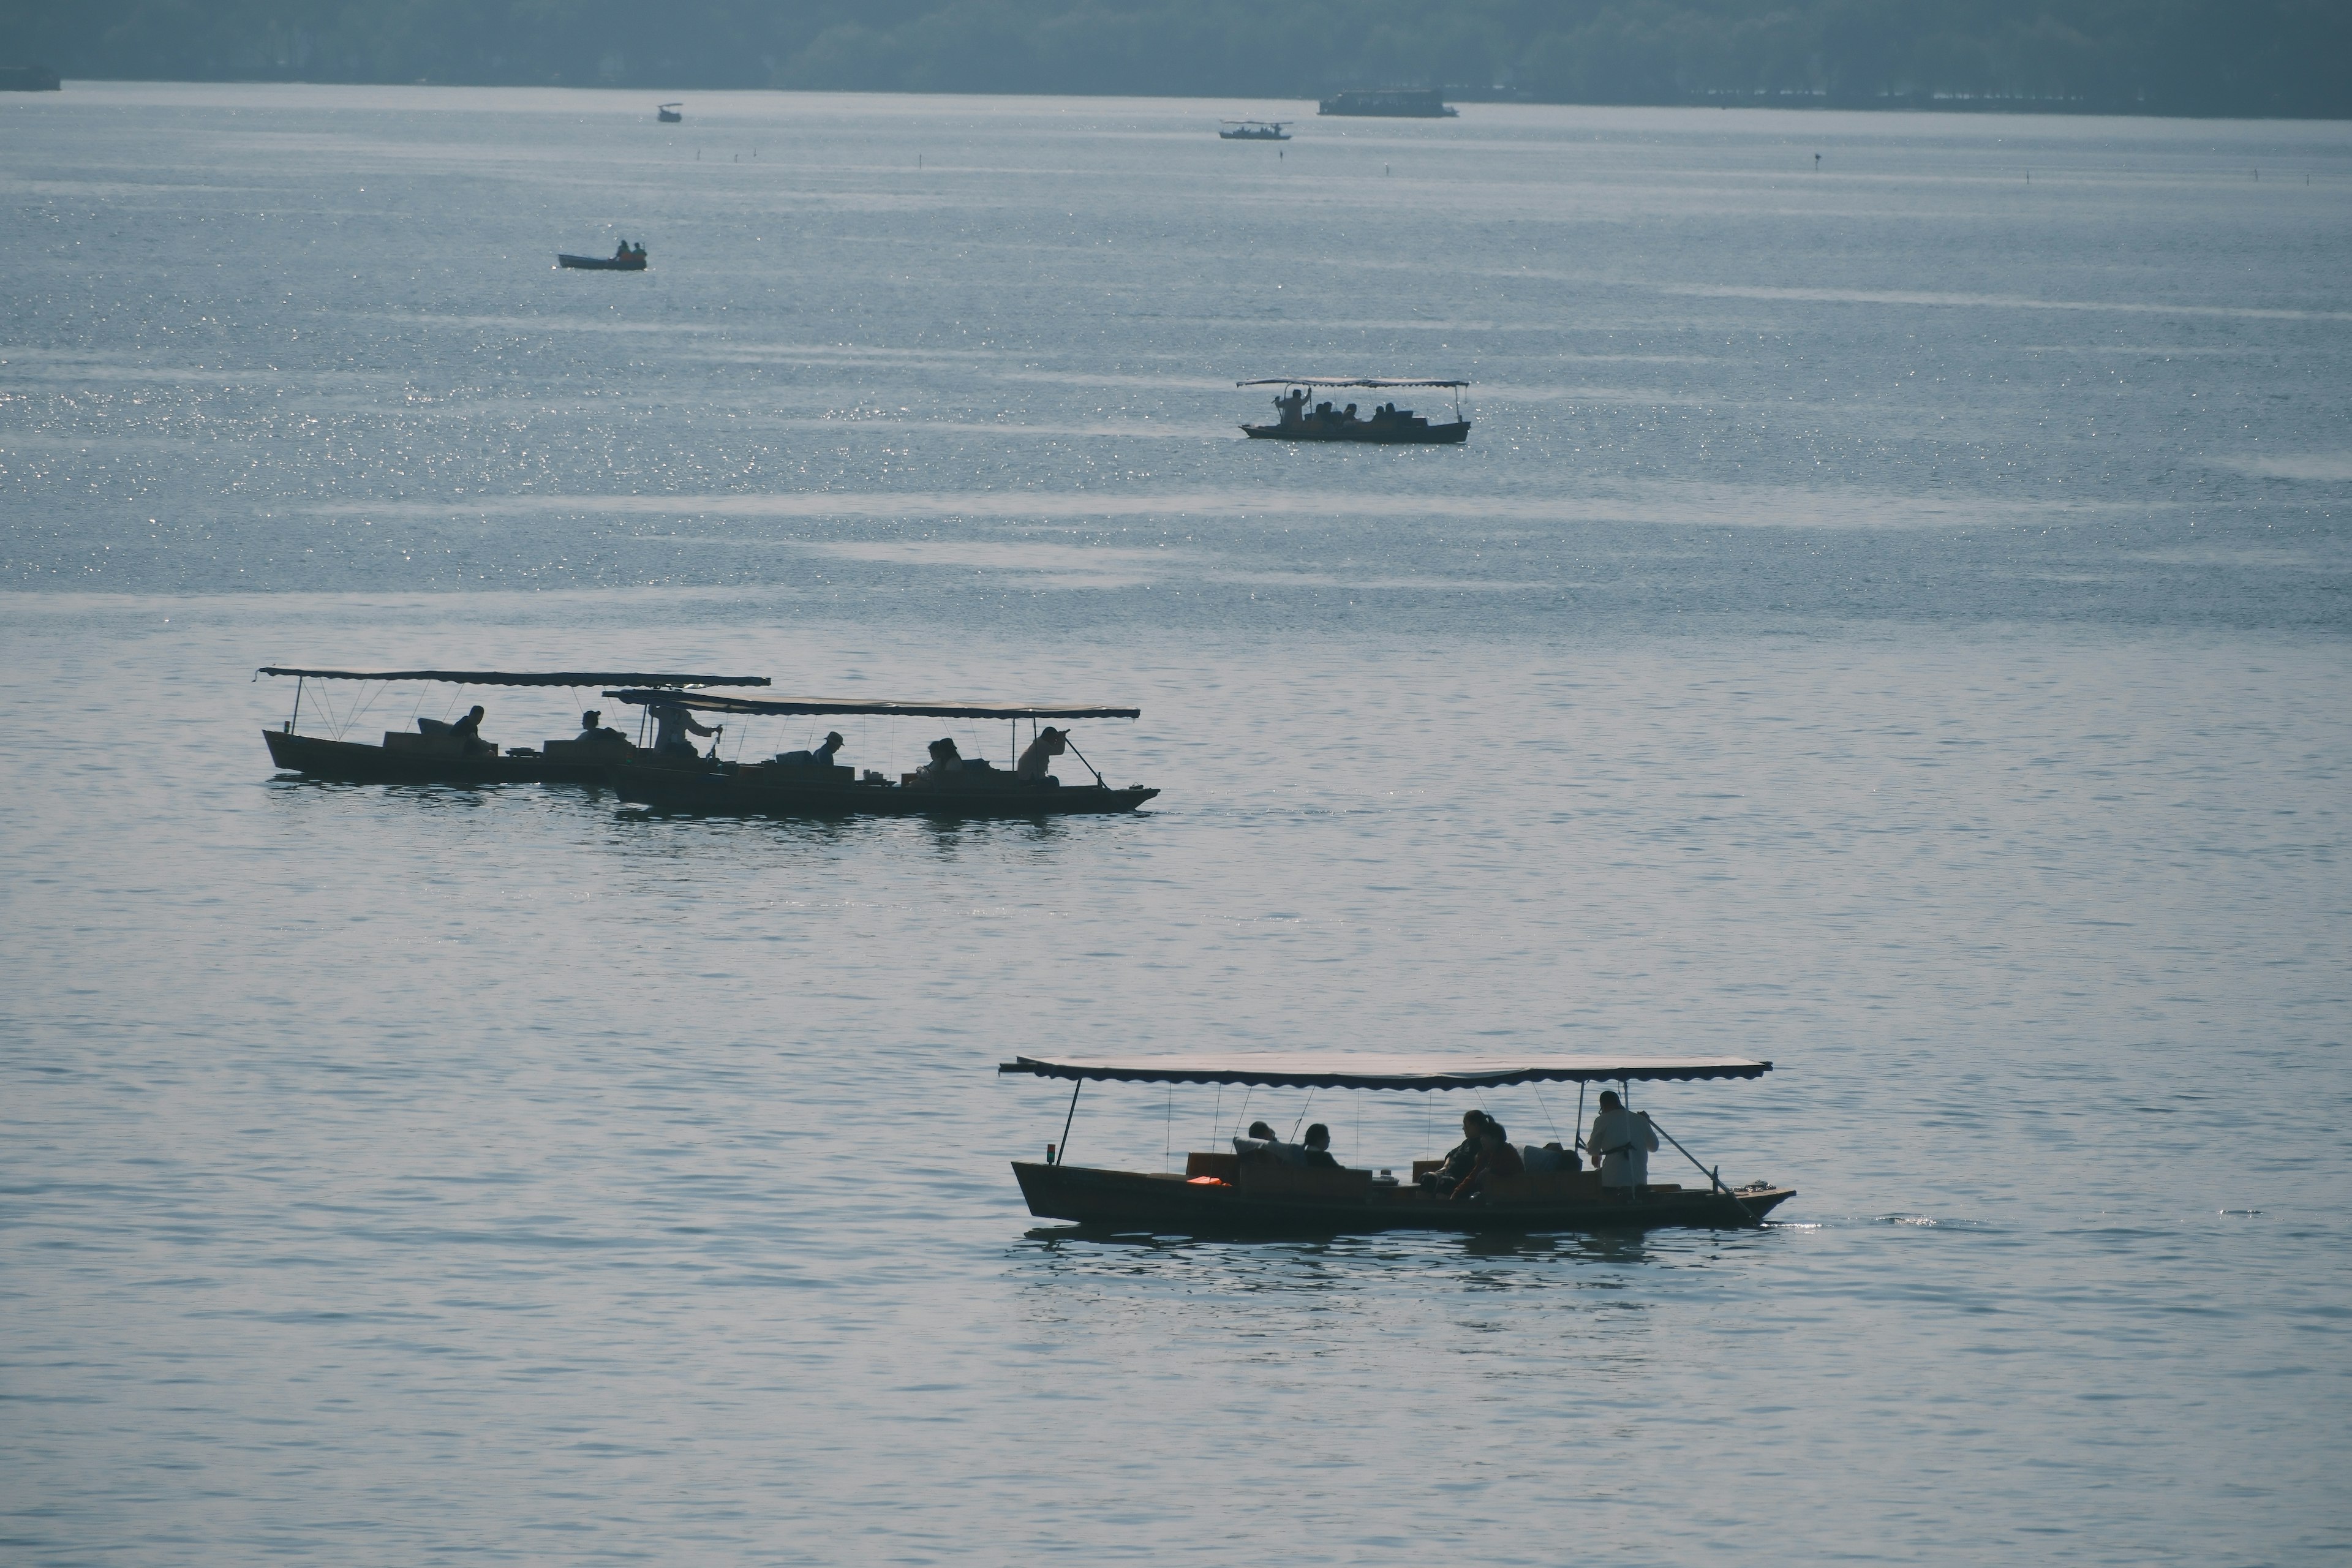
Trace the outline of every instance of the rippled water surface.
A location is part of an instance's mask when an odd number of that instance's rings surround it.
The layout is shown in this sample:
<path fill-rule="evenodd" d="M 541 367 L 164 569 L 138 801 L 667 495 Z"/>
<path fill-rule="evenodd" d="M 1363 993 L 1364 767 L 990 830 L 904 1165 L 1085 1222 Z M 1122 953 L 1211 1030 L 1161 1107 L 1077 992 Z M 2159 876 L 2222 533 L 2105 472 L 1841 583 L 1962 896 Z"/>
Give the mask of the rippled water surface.
<path fill-rule="evenodd" d="M 78 85 L 0 102 L 0 197 L 16 258 L 0 301 L 0 645 L 19 690 L 0 845 L 0 1545 L 23 1563 L 439 1562 L 2334 1563 L 2352 1548 L 2341 1492 L 2352 1360 L 2346 788 L 2352 663 L 2352 127 L 1471 107 L 1442 125 L 1305 120 L 1285 149 L 1218 143 L 1212 122 L 1268 104 L 702 96 L 669 128 L 632 95 Z M 1801 1190 L 1767 1229 L 1612 1238 L 1086 1239 L 1026 1216 L 1004 1163 L 1060 1136 L 1065 1097 L 992 1065 L 1042 1049 L 1747 1052 L 1770 1077 L 1637 1096 L 1704 1159 Z M 289 716 L 270 664 L 704 668 L 824 694 L 1129 700 L 1143 720 L 1079 727 L 1092 762 L 1166 793 L 1134 820 L 971 825 L 648 820 L 591 791 L 351 788 L 274 778 L 257 731 Z M 1072 1158 L 1155 1170 L 1257 1118 L 1328 1121 L 1343 1160 L 1392 1167 L 1443 1148 L 1461 1100 L 1101 1087 L 1079 1104 Z M 1367 372 L 1472 378 L 1475 429 L 1460 450 L 1300 450 L 1237 439 L 1256 374 Z M 303 727 L 369 739 L 460 694 L 311 687 Z M 586 693 L 474 692 L 507 744 L 565 733 Z M 845 725 L 860 765 L 910 767 L 942 723 Z M 1567 1131 L 1574 1090 L 1487 1097 L 1522 1136 Z M 652 252 L 641 278 L 554 270 L 626 235 Z M 808 743 L 806 724 L 730 725 L 730 755 Z"/>

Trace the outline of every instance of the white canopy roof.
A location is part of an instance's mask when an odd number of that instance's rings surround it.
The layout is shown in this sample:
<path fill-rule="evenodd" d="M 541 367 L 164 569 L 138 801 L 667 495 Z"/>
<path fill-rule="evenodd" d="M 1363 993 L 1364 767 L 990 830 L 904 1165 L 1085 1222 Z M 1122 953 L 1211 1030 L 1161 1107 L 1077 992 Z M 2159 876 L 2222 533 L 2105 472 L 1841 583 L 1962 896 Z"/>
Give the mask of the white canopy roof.
<path fill-rule="evenodd" d="M 1078 1080 L 1431 1090 L 1552 1081 L 1591 1082 L 1753 1079 L 1771 1070 L 1771 1062 L 1735 1057 L 1675 1057 L 1556 1056 L 1445 1059 L 1424 1057 L 1332 1055 L 1292 1056 L 1234 1054 L 1173 1058 L 1067 1059 L 1022 1057 L 1000 1065 L 999 1073 L 1027 1073 L 1045 1078 Z"/>

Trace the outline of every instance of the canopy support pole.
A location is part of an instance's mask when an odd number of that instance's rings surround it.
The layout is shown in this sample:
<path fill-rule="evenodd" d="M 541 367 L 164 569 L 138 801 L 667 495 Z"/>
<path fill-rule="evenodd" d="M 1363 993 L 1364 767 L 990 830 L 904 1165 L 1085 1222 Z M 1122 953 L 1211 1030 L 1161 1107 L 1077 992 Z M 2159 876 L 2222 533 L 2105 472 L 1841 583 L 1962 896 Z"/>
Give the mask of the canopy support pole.
<path fill-rule="evenodd" d="M 289 721 L 287 732 L 290 734 L 295 732 L 299 723 L 300 702 L 304 686 L 304 678 L 298 678 L 298 682 L 292 717 Z"/>
<path fill-rule="evenodd" d="M 1699 1163 L 1693 1154 L 1651 1117 L 1643 1113 L 1652 1130 L 1660 1133 L 1703 1173 L 1708 1175 L 1712 1190 L 1738 1204 L 1743 1213 L 1752 1221 L 1754 1216 L 1744 1201 L 1721 1183 L 1717 1171 Z"/>
<path fill-rule="evenodd" d="M 1055 1163 L 1059 1164 L 1066 1162 L 1066 1147 L 1071 1125 L 1074 1120 L 1076 1105 L 1085 1079 L 1079 1079 L 1075 1080 L 1069 1109 L 1066 1118 L 1065 1130 Z"/>
<path fill-rule="evenodd" d="M 1573 1147 L 1582 1151 L 1586 1147 L 1583 1133 L 1584 1123 L 1582 1115 L 1588 1085 L 1585 1080 L 1579 1079 L 1579 1100 L 1576 1120 L 1572 1127 Z"/>

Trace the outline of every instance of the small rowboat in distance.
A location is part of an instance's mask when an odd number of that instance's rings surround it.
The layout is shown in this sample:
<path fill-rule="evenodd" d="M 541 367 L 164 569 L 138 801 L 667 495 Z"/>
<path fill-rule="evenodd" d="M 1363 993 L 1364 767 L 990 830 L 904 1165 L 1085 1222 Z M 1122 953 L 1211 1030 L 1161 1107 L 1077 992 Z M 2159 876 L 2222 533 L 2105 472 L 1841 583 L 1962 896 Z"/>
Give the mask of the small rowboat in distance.
<path fill-rule="evenodd" d="M 558 260 L 560 268 L 573 269 L 640 271 L 646 270 L 647 259 L 645 251 L 640 248 L 609 257 L 585 257 L 559 252 Z"/>
<path fill-rule="evenodd" d="M 1309 442 L 1343 442 L 1365 444 L 1463 444 L 1471 426 L 1461 408 L 1461 394 L 1470 384 L 1458 380 L 1394 380 L 1377 378 L 1284 377 L 1240 382 L 1237 386 L 1279 385 L 1287 390 L 1274 399 L 1278 421 L 1270 425 L 1244 425 L 1241 427 L 1249 438 Z M 1423 388 L 1450 390 L 1454 395 L 1454 420 L 1436 423 L 1391 401 L 1377 406 L 1369 416 L 1360 416 L 1354 402 L 1337 408 L 1332 398 L 1312 404 L 1311 388 L 1402 389 Z"/>
<path fill-rule="evenodd" d="M 266 666 L 257 674 L 297 678 L 293 714 L 281 729 L 262 731 L 272 760 L 282 770 L 342 782 L 477 784 L 523 783 L 602 784 L 613 761 L 639 753 L 640 748 L 617 733 L 550 741 L 536 748 L 501 748 L 487 741 L 460 738 L 448 724 L 420 718 L 415 731 L 385 731 L 380 745 L 299 733 L 303 693 L 310 681 L 443 683 L 461 687 L 598 689 L 621 680 L 646 688 L 765 687 L 768 678 L 639 672 L 579 671 L 541 672 L 422 670 L 363 671 Z"/>
<path fill-rule="evenodd" d="M 1108 1233 L 1210 1236 L 1332 1235 L 1394 1230 L 1518 1233 L 1754 1226 L 1795 1193 L 1760 1182 L 1735 1190 L 1701 1165 L 1701 1185 L 1660 1183 L 1605 1188 L 1595 1170 L 1559 1169 L 1496 1179 L 1479 1196 L 1461 1202 L 1362 1169 L 1313 1168 L 1282 1163 L 1275 1146 L 1237 1139 L 1233 1152 L 1192 1152 L 1183 1174 L 1071 1165 L 1066 1156 L 1078 1094 L 1086 1081 L 1372 1090 L 1483 1090 L 1544 1082 L 1616 1083 L 1629 1097 L 1631 1082 L 1755 1079 L 1772 1069 L 1770 1062 L 1740 1058 L 1622 1058 L 1594 1056 L 1481 1060 L 1320 1055 L 1112 1060 L 1017 1058 L 998 1070 L 1073 1082 L 1061 1142 L 1048 1145 L 1045 1162 L 1013 1161 L 1013 1170 L 1032 1214 Z M 1651 1118 L 1647 1124 L 1697 1166 L 1699 1162 Z"/>
<path fill-rule="evenodd" d="M 664 123 L 680 123 L 683 120 L 681 102 L 673 102 L 657 106 L 657 121 Z"/>
<path fill-rule="evenodd" d="M 894 781 L 883 773 L 835 764 L 810 752 L 783 753 L 768 762 L 726 762 L 709 756 L 648 754 L 618 761 L 608 770 L 609 782 L 625 801 L 664 812 L 789 816 L 867 816 L 1005 818 L 1130 814 L 1160 792 L 1143 785 L 1110 786 L 1061 730 L 1038 731 L 1038 721 L 1139 717 L 1139 709 L 1084 704 L 925 702 L 808 699 L 767 700 L 713 693 L 619 689 L 604 693 L 612 700 L 707 715 L 926 718 L 1003 721 L 1011 724 L 1014 752 L 1020 752 L 1019 721 L 1029 720 L 1040 763 L 1066 750 L 1096 774 L 1092 784 L 1065 784 L 1049 774 L 1021 778 L 1018 764 L 1002 769 L 984 758 L 960 756 L 950 742 L 934 742 L 931 763 Z"/>
<path fill-rule="evenodd" d="M 1281 142 L 1292 139 L 1285 127 L 1286 122 L 1272 121 L 1240 121 L 1224 122 L 1219 132 L 1220 139 L 1228 140 L 1266 142 Z"/>

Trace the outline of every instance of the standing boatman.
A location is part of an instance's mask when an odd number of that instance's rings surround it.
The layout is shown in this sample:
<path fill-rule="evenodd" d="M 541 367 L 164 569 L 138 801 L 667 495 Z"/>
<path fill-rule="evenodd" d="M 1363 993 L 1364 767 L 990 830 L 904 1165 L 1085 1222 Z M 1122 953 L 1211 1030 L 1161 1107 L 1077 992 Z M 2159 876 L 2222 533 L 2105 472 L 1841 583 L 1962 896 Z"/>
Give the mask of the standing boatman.
<path fill-rule="evenodd" d="M 723 732 L 723 726 L 705 726 L 697 721 L 685 707 L 672 702 L 652 706 L 650 711 L 657 725 L 655 751 L 658 755 L 693 757 L 698 754 L 689 735 L 715 736 Z"/>
<path fill-rule="evenodd" d="M 1647 1182 L 1646 1155 L 1660 1149 L 1658 1138 L 1645 1112 L 1634 1112 L 1624 1107 L 1615 1090 L 1602 1090 L 1599 1100 L 1600 1108 L 1586 1142 L 1586 1152 L 1598 1169 L 1602 1187 L 1622 1189 L 1628 1197 Z"/>

